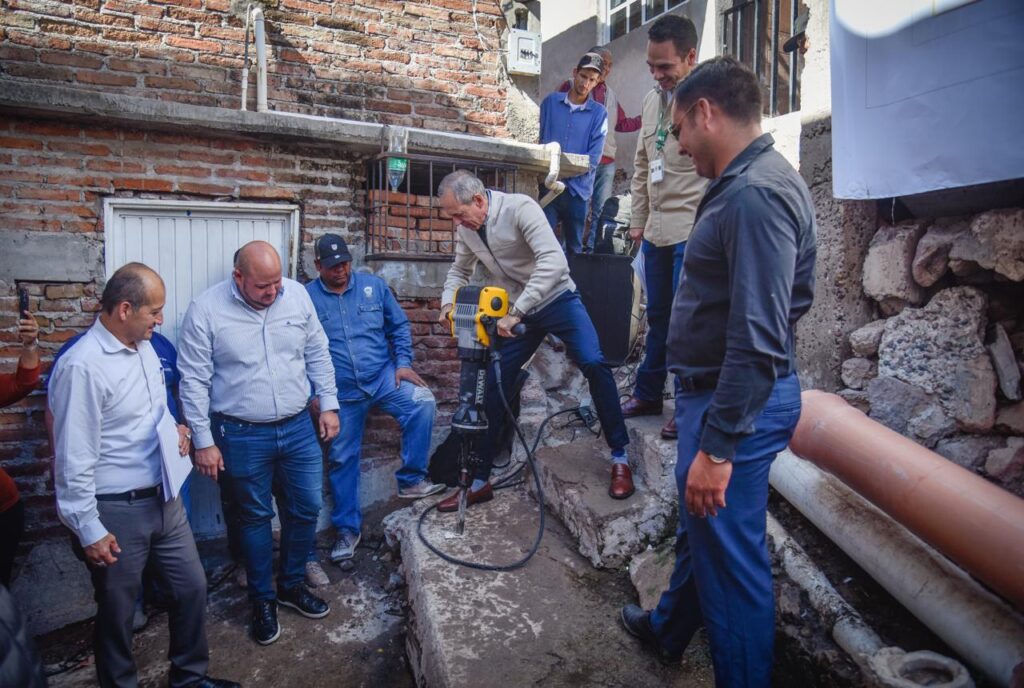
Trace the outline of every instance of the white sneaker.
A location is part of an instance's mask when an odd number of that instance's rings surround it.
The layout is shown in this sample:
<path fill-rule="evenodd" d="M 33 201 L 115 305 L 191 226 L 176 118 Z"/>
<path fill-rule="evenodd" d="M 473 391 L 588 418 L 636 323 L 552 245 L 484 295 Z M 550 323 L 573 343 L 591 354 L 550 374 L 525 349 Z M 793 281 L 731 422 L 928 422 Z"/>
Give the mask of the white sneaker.
<path fill-rule="evenodd" d="M 333 563 L 336 563 L 353 558 L 356 549 L 361 539 L 361 533 L 353 533 L 342 530 L 338 534 L 332 548 L 330 558 Z"/>
<path fill-rule="evenodd" d="M 412 486 L 406 487 L 400 487 L 398 491 L 398 497 L 405 499 L 420 499 L 446 490 L 446 485 L 432 483 L 429 479 L 424 479 Z"/>
<path fill-rule="evenodd" d="M 331 581 L 322 567 L 318 560 L 307 561 L 305 565 L 305 581 L 307 585 L 312 588 L 320 587 L 329 585 Z"/>

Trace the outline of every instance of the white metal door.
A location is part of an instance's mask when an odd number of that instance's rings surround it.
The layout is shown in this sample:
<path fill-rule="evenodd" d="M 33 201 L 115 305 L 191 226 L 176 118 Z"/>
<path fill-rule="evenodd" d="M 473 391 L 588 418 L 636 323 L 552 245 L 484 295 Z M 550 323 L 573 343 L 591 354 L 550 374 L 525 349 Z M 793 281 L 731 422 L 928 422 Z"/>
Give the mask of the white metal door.
<path fill-rule="evenodd" d="M 295 278 L 297 263 L 299 213 L 297 206 L 247 203 L 220 203 L 134 199 L 106 199 L 104 208 L 105 236 L 105 272 L 107 279 L 121 266 L 129 262 L 141 262 L 158 272 L 164 280 L 167 294 L 161 333 L 176 344 L 177 334 L 187 309 L 193 298 L 212 285 L 229 277 L 235 251 L 251 240 L 265 240 L 277 249 L 288 274 Z M 191 526 L 197 537 L 214 537 L 224 533 L 218 487 L 207 478 L 194 474 L 191 480 Z"/>
<path fill-rule="evenodd" d="M 211 203 L 180 201 L 153 201 L 142 199 L 107 199 L 105 210 L 105 265 L 107 278 L 119 267 L 129 262 L 142 262 L 157 271 L 165 282 L 167 293 L 163 325 L 159 332 L 175 343 L 178 329 L 193 297 L 230 275 L 234 251 L 251 240 L 265 240 L 277 249 L 289 275 L 294 277 L 297 263 L 298 210 L 296 206 L 240 203 Z"/>

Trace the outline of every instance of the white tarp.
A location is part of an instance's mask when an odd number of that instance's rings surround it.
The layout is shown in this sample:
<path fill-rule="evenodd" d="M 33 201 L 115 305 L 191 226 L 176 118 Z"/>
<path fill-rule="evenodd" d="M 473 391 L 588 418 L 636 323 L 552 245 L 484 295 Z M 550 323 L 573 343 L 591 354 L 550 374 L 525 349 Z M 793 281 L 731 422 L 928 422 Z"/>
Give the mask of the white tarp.
<path fill-rule="evenodd" d="M 1024 177 L 1024 0 L 833 0 L 830 21 L 834 193 L 837 198 L 858 199 L 884 198 Z"/>

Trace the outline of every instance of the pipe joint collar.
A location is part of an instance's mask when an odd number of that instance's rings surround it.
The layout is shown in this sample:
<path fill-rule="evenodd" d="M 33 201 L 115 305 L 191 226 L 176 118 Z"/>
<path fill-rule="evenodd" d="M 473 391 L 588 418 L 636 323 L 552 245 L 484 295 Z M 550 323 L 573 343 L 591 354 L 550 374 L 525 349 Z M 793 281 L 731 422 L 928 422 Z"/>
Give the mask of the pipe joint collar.
<path fill-rule="evenodd" d="M 974 683 L 965 667 L 958 661 L 931 651 L 922 651 L 906 652 L 899 648 L 889 647 L 881 649 L 868 659 L 869 664 L 875 676 L 878 685 L 884 688 L 918 688 L 922 686 L 928 686 L 932 688 L 974 688 Z"/>

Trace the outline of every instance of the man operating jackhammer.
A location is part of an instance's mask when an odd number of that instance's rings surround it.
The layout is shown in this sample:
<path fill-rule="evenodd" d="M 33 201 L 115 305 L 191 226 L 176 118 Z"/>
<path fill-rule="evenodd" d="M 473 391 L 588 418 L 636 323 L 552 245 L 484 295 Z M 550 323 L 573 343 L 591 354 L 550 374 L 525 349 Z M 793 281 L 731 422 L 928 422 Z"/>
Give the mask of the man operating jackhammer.
<path fill-rule="evenodd" d="M 550 332 L 564 342 L 567 353 L 585 375 L 606 440 L 610 448 L 612 465 L 609 495 L 622 500 L 633 494 L 634 487 L 624 448 L 629 441 L 612 372 L 604 363 L 596 331 L 569 274 L 567 260 L 539 205 L 528 196 L 487 190 L 477 177 L 462 169 L 447 175 L 439 185 L 440 207 L 454 221 L 456 237 L 455 258 L 447 276 L 441 298 L 441 322 L 448 324 L 457 289 L 466 285 L 479 261 L 488 270 L 488 282 L 508 289 L 511 308 L 497 323 L 498 334 L 505 339 L 502 346 L 501 383 L 505 399 L 511 399 L 516 374 Z M 480 450 L 480 462 L 467 496 L 467 506 L 492 500 L 493 490 L 489 480 L 496 444 L 507 417 L 493 368 L 488 368 L 484 409 L 489 422 Z M 438 504 L 439 512 L 458 511 L 458 491 Z M 511 330 L 521 323 L 526 326 L 526 333 L 514 337 Z"/>

